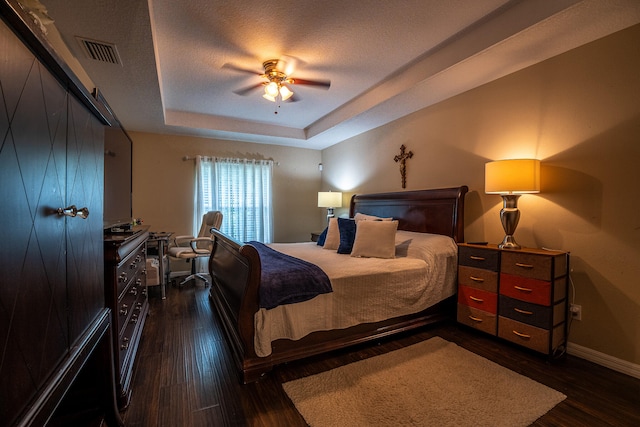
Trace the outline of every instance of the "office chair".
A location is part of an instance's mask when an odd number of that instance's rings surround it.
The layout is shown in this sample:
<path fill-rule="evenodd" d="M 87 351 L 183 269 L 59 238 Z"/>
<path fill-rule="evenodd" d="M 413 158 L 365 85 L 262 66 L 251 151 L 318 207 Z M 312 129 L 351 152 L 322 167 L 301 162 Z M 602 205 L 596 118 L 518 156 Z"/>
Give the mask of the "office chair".
<path fill-rule="evenodd" d="M 199 279 L 204 281 L 206 285 L 210 284 L 208 279 L 205 274 L 196 272 L 196 262 L 198 258 L 210 257 L 213 245 L 213 237 L 211 231 L 212 228 L 219 229 L 222 222 L 223 216 L 220 211 L 211 211 L 203 215 L 202 223 L 197 237 L 191 236 L 177 236 L 174 238 L 173 245 L 168 248 L 167 252 L 170 257 L 189 260 L 191 264 L 191 274 L 184 279 L 180 284 L 180 286 L 191 280 Z"/>

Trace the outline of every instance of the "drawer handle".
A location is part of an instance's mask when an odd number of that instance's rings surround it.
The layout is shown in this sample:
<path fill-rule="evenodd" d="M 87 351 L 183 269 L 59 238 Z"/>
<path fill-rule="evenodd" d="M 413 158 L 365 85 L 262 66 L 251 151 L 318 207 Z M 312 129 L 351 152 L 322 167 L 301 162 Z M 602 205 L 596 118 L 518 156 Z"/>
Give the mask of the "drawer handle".
<path fill-rule="evenodd" d="M 533 313 L 533 312 L 520 309 L 516 308 L 514 308 L 514 312 L 515 311 L 522 314 L 528 315 L 532 315 Z"/>
<path fill-rule="evenodd" d="M 469 297 L 470 299 L 476 302 L 482 303 L 483 301 L 484 303 L 484 300 L 476 297 L 470 296 Z"/>
<path fill-rule="evenodd" d="M 522 338 L 529 339 L 531 338 L 531 336 L 523 333 L 518 332 L 514 330 L 512 332 L 516 335 Z"/>
<path fill-rule="evenodd" d="M 473 321 L 478 322 L 483 322 L 483 319 L 479 318 L 469 315 L 468 317 Z"/>
<path fill-rule="evenodd" d="M 471 276 L 469 276 L 470 280 L 477 282 L 484 282 L 484 279 L 479 277 Z"/>
<path fill-rule="evenodd" d="M 534 267 L 534 265 L 530 264 L 518 263 L 514 264 L 519 267 L 524 268 L 530 269 Z"/>
<path fill-rule="evenodd" d="M 515 289 L 520 291 L 529 293 L 533 291 L 533 290 L 529 288 L 525 288 L 518 286 L 514 286 Z"/>
<path fill-rule="evenodd" d="M 480 261 L 484 261 L 485 259 L 484 257 L 474 256 L 470 256 L 470 259 Z"/>

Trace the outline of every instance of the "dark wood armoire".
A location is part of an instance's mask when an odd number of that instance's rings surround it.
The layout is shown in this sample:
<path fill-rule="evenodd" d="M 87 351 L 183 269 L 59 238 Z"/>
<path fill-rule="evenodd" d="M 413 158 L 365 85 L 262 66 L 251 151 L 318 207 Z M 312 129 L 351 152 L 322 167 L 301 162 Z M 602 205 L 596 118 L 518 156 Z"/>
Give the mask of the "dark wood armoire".
<path fill-rule="evenodd" d="M 0 45 L 0 229 L 2 234 L 0 248 L 0 425 L 92 425 L 95 419 L 106 420 L 109 425 L 122 424 L 115 403 L 112 343 L 111 313 L 105 304 L 103 250 L 103 161 L 104 131 L 109 119 L 49 46 L 32 19 L 15 0 L 0 0 Z"/>

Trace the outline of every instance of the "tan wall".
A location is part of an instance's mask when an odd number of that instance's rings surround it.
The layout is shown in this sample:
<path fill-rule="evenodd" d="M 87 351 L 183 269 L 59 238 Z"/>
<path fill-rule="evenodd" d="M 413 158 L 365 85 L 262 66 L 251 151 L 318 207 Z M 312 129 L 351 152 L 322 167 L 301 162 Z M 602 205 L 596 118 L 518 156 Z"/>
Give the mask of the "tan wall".
<path fill-rule="evenodd" d="M 521 196 L 519 205 L 522 215 L 515 237 L 524 246 L 557 248 L 571 252 L 572 280 L 575 286 L 575 302 L 583 306 L 583 321 L 573 321 L 570 333 L 571 342 L 636 364 L 640 363 L 640 200 L 638 188 L 640 178 L 640 25 L 629 29 L 506 77 L 324 150 L 322 156 L 324 166 L 323 185 L 351 193 L 401 190 L 399 166 L 393 159 L 403 144 L 414 153 L 407 166 L 407 190 L 468 184 L 470 192 L 466 199 L 466 239 L 499 243 L 504 235 L 499 219 L 501 197 L 484 194 L 484 165 L 487 161 L 507 158 L 530 157 L 542 160 L 542 194 Z"/>
<path fill-rule="evenodd" d="M 320 172 L 318 168 L 321 156 L 321 151 L 233 141 L 215 140 L 203 138 L 135 132 L 129 132 L 133 142 L 133 217 L 140 218 L 155 231 L 172 231 L 178 234 L 191 234 L 192 228 L 195 166 L 193 160 L 184 162 L 183 157 L 198 155 L 260 159 L 271 159 L 277 163 L 273 168 L 274 242 L 306 241 L 310 239 L 310 233 L 320 226 L 320 210 L 317 206 L 317 193 L 320 189 Z"/>

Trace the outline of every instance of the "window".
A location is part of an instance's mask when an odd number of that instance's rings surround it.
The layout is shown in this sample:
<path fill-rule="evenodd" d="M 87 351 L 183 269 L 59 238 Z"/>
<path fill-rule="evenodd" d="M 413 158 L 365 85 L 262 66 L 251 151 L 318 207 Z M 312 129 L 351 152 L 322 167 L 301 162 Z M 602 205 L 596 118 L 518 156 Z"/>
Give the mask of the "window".
<path fill-rule="evenodd" d="M 258 160 L 215 158 L 211 159 L 198 156 L 196 160 L 196 206 L 194 220 L 195 230 L 199 229 L 203 214 L 212 210 L 218 210 L 222 212 L 223 216 L 221 231 L 240 242 L 255 240 L 265 243 L 272 243 L 272 172 L 273 162 L 269 160 Z"/>

